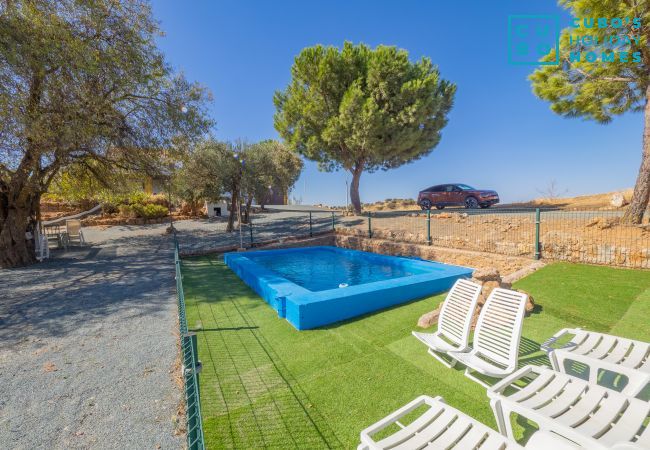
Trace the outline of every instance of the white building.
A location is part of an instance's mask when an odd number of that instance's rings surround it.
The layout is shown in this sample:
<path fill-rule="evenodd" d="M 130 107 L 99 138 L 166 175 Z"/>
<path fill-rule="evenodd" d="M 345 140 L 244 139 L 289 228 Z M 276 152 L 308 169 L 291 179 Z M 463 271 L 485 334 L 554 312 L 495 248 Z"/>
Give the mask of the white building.
<path fill-rule="evenodd" d="M 215 203 L 208 202 L 206 201 L 204 206 L 207 214 L 209 218 L 225 216 L 229 215 L 228 214 L 228 207 L 227 203 L 223 201 Z"/>

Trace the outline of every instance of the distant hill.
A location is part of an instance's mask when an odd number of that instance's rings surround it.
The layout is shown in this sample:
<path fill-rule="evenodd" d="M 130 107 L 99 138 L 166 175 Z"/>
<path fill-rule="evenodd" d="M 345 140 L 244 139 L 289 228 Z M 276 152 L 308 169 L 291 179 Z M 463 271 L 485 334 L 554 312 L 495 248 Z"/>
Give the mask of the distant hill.
<path fill-rule="evenodd" d="M 505 205 L 498 205 L 498 207 L 558 207 L 563 209 L 582 208 L 611 208 L 612 196 L 617 193 L 623 194 L 627 204 L 632 197 L 633 189 L 629 188 L 621 191 L 616 191 L 605 193 L 586 195 L 573 197 L 551 198 L 538 198 L 528 202 L 522 202 Z"/>
<path fill-rule="evenodd" d="M 499 204 L 494 207 L 499 208 L 536 207 L 552 207 L 564 209 L 572 209 L 577 208 L 581 209 L 588 208 L 599 209 L 612 207 L 611 201 L 614 194 L 619 193 L 623 195 L 627 204 L 632 196 L 633 188 L 620 191 L 571 197 L 545 198 L 539 198 L 526 202 L 520 202 L 505 204 Z M 363 204 L 364 211 L 385 211 L 396 210 L 400 211 L 409 210 L 419 210 L 420 208 L 416 203 L 416 199 L 386 199 L 386 200 L 370 203 Z M 334 209 L 343 209 L 341 206 Z"/>

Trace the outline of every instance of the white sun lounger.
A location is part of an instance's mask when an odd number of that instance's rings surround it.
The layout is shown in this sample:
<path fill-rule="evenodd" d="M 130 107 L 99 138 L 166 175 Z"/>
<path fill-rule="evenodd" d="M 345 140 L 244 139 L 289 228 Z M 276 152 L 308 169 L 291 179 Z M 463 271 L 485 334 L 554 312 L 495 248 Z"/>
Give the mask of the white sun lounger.
<path fill-rule="evenodd" d="M 520 449 L 524 448 L 515 441 L 504 436 L 480 422 L 445 403 L 441 397 L 433 398 L 424 394 L 361 432 L 359 450 L 396 449 L 444 449 L 455 448 L 460 449 L 501 450 Z M 525 448 L 539 450 L 562 450 L 580 448 L 555 435 L 543 432 L 537 432 L 529 440 Z M 403 425 L 400 421 L 404 416 L 426 405 L 427 407 L 420 416 L 407 425 Z M 372 436 L 392 425 L 399 427 L 398 431 L 378 441 L 374 440 Z"/>
<path fill-rule="evenodd" d="M 480 312 L 473 339 L 472 348 L 469 352 L 448 352 L 449 356 L 466 366 L 465 376 L 488 388 L 488 384 L 472 375 L 472 371 L 494 378 L 502 378 L 514 372 L 517 366 L 518 354 L 527 297 L 525 293 L 499 288 L 495 288 L 490 294 Z"/>
<path fill-rule="evenodd" d="M 554 371 L 548 368 L 527 365 L 487 390 L 496 417 L 499 429 L 506 436 L 513 438 L 511 414 L 515 413 L 533 421 L 539 426 L 540 431 L 555 433 L 585 448 L 594 449 L 617 448 L 650 448 L 650 427 L 644 428 L 644 421 L 650 420 L 650 403 L 621 394 L 590 383 L 584 380 Z M 529 384 L 512 394 L 506 395 L 506 390 L 516 382 L 533 379 Z"/>
<path fill-rule="evenodd" d="M 412 332 L 413 335 L 429 347 L 429 353 L 448 367 L 453 366 L 436 353 L 455 351 L 463 352 L 468 350 L 468 345 L 472 319 L 478 300 L 482 286 L 465 279 L 458 279 L 449 292 L 441 308 L 437 331 L 433 333 Z"/>
<path fill-rule="evenodd" d="M 540 347 L 547 352 L 554 370 L 566 373 L 567 369 L 567 362 L 573 361 L 583 364 L 589 368 L 589 382 L 598 384 L 599 371 L 604 370 L 623 375 L 629 380 L 621 392 L 627 395 L 636 396 L 650 383 L 650 344 L 643 342 L 601 333 L 583 330 L 579 328 L 573 329 L 566 328 L 561 330 Z M 553 348 L 554 344 L 565 335 L 574 335 L 570 341 L 559 348 Z"/>

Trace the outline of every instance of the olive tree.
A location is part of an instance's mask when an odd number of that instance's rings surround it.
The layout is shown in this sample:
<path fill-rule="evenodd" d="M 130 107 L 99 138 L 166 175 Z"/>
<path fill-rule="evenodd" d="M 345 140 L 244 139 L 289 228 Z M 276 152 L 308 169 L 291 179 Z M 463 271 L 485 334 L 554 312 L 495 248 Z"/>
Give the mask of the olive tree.
<path fill-rule="evenodd" d="M 242 166 L 239 155 L 247 145 L 243 143 L 232 143 L 218 141 L 212 138 L 207 138 L 196 145 L 192 152 L 174 176 L 174 185 L 176 194 L 186 202 L 196 205 L 204 200 L 213 201 L 218 201 L 230 194 L 230 212 L 227 227 L 228 232 L 233 231 L 242 180 Z"/>
<path fill-rule="evenodd" d="M 73 0 L 14 0 L 0 2 L 0 268 L 32 263 L 35 259 L 34 233 L 39 216 L 39 200 L 57 174 L 71 165 L 87 165 L 100 177 L 116 168 L 156 174 L 161 168 L 161 156 L 182 153 L 194 139 L 204 134 L 212 124 L 206 117 L 205 102 L 210 98 L 205 89 L 173 73 L 154 41 L 161 33 L 147 3 L 142 0 L 95 0 L 84 2 Z"/>
<path fill-rule="evenodd" d="M 301 158 L 281 143 L 275 140 L 265 140 L 250 146 L 243 155 L 245 164 L 244 177 L 244 189 L 246 193 L 246 221 L 248 221 L 248 215 L 253 198 L 263 207 L 267 202 L 274 188 L 286 193 L 295 183 L 299 177 L 303 166 Z"/>
<path fill-rule="evenodd" d="M 373 49 L 363 44 L 355 45 L 346 41 L 342 49 L 319 45 L 303 49 L 296 58 L 291 69 L 291 81 L 286 89 L 275 94 L 275 127 L 291 149 L 318 163 L 322 170 L 331 171 L 343 169 L 352 173 L 350 195 L 355 211 L 360 212 L 359 184 L 362 173 L 395 168 L 428 155 L 440 141 L 442 128 L 446 125 L 456 89 L 455 85 L 441 78 L 438 70 L 427 57 L 415 62 L 410 61 L 407 51 L 390 46 L 379 46 Z"/>

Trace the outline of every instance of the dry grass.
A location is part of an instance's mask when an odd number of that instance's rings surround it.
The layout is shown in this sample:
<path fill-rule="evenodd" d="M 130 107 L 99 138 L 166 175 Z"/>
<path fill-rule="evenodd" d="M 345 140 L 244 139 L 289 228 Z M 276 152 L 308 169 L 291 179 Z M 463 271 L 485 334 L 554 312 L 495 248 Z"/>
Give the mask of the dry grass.
<path fill-rule="evenodd" d="M 562 209 L 577 209 L 590 208 L 594 209 L 611 208 L 611 201 L 612 195 L 619 192 L 623 194 L 624 198 L 629 202 L 632 196 L 633 189 L 629 188 L 621 191 L 616 191 L 605 193 L 586 195 L 582 196 L 558 198 L 538 198 L 528 202 L 523 202 L 501 205 L 501 207 L 556 207 Z"/>

